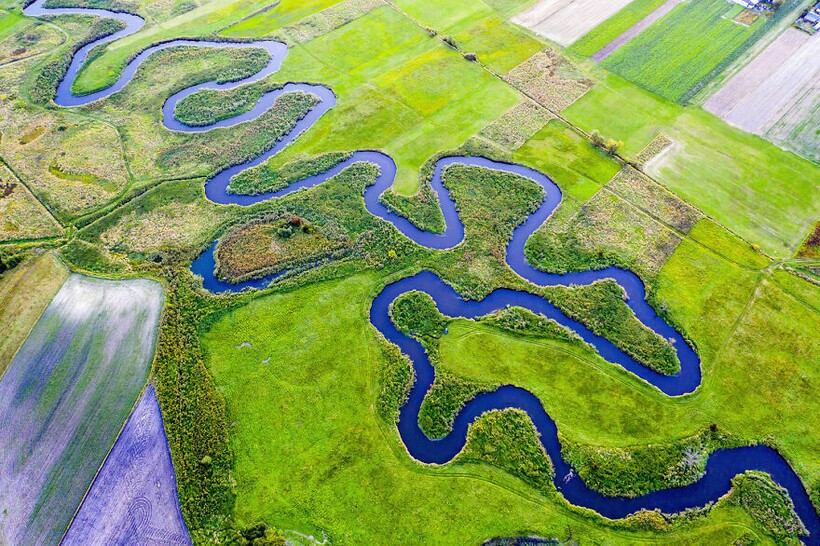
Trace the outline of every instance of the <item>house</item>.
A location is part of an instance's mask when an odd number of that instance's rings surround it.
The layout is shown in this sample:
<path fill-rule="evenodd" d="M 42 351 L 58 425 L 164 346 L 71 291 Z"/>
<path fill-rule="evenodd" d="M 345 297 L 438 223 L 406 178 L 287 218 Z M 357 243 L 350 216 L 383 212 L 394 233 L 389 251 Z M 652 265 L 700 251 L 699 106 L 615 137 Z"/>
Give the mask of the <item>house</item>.
<path fill-rule="evenodd" d="M 820 2 L 818 2 L 796 21 L 796 25 L 801 28 L 810 32 L 820 30 Z"/>

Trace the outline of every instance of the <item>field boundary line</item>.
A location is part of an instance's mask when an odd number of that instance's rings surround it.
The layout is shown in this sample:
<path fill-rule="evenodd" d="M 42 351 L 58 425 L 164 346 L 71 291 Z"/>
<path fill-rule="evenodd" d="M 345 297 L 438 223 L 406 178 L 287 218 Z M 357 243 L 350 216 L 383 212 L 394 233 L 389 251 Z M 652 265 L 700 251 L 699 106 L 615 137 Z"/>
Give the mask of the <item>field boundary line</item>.
<path fill-rule="evenodd" d="M 772 275 L 772 281 L 782 292 L 794 300 L 818 315 L 820 315 L 820 309 L 816 307 L 809 302 L 805 301 L 802 297 L 796 295 L 778 282 L 776 276 Z M 781 269 L 780 270 L 790 275 L 793 275 L 799 279 L 804 280 L 781 266 L 783 265 L 780 264 Z M 803 281 L 807 283 L 811 281 Z"/>
<path fill-rule="evenodd" d="M 99 475 L 102 469 L 121 436 L 133 413 L 139 403 L 150 385 L 150 381 L 147 379 L 145 384 L 139 393 L 127 416 L 119 430 L 111 446 L 107 451 L 103 460 L 94 475 L 80 502 L 76 508 L 65 530 L 60 537 L 61 544 L 73 524 L 80 509 L 84 503 Z"/>
<path fill-rule="evenodd" d="M 682 239 L 690 242 L 708 251 L 714 255 L 730 263 L 749 271 L 759 272 L 763 269 L 756 269 L 737 261 L 716 249 L 690 236 L 688 232 L 684 232 L 675 227 L 654 215 L 652 212 L 637 204 L 620 194 L 616 191 L 609 188 L 605 185 L 602 189 L 624 201 L 637 210 L 638 212 L 664 226 Z M 736 235 L 719 223 L 710 218 L 704 214 L 703 218 L 715 222 L 721 229 L 725 229 L 733 235 Z M 701 213 L 700 209 L 696 209 Z"/>
<path fill-rule="evenodd" d="M 23 179 L 15 169 L 0 155 L 0 163 L 8 169 L 12 174 L 26 189 L 39 205 L 48 215 L 63 231 L 65 235 L 65 232 L 68 226 L 59 221 L 53 210 L 48 206 L 45 203 L 31 188 Z"/>
<path fill-rule="evenodd" d="M 751 308 L 758 295 L 758 291 L 766 275 L 765 271 L 761 271 L 756 280 L 752 291 L 743 308 L 736 319 L 733 322 L 728 335 L 716 352 L 712 361 L 717 362 L 721 357 L 723 353 L 733 339 L 740 324 Z"/>

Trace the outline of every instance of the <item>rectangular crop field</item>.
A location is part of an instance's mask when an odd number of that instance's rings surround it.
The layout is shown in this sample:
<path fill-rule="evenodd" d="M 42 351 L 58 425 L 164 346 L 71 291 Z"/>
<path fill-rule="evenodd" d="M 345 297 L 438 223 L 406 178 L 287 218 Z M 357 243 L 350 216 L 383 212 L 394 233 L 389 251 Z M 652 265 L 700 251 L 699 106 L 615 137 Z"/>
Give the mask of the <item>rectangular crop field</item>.
<path fill-rule="evenodd" d="M 598 0 L 541 0 L 531 7 L 515 16 L 511 20 L 560 45 L 568 46 L 614 15 L 623 8 L 629 4 L 631 0 L 609 0 L 605 2 Z"/>
<path fill-rule="evenodd" d="M 57 544 L 142 390 L 149 371 L 163 298 L 160 285 L 151 281 L 105 281 L 74 275 L 67 280 L 36 325 L 0 381 L 0 476 L 0 544 Z"/>
<path fill-rule="evenodd" d="M 611 71 L 669 100 L 684 103 L 745 51 L 771 27 L 777 16 L 767 19 L 762 17 L 750 26 L 745 26 L 733 21 L 730 16 L 731 5 L 724 0 L 693 0 L 679 6 L 607 58 L 602 65 Z M 778 14 L 789 11 L 785 5 Z"/>
<path fill-rule="evenodd" d="M 588 131 L 597 130 L 606 137 L 624 141 L 623 154 L 634 157 L 662 131 L 674 142 L 673 148 L 650 164 L 649 171 L 665 186 L 750 242 L 758 244 L 771 256 L 782 257 L 791 255 L 810 228 L 820 205 L 820 195 L 816 190 L 820 167 L 737 129 L 699 108 L 684 108 L 666 101 L 611 74 L 565 111 L 566 119 Z"/>
<path fill-rule="evenodd" d="M 666 0 L 634 0 L 625 7 L 577 41 L 569 48 L 571 52 L 588 57 L 594 54 L 627 31 L 644 18 L 664 4 Z"/>
<path fill-rule="evenodd" d="M 704 108 L 732 124 L 751 133 L 755 133 L 815 160 L 820 159 L 820 138 L 816 131 L 818 126 L 816 117 L 820 108 L 820 86 L 816 83 L 820 74 L 820 64 L 812 61 L 820 57 L 820 35 L 811 36 L 799 30 L 790 28 L 756 57 L 718 91 L 705 103 Z"/>

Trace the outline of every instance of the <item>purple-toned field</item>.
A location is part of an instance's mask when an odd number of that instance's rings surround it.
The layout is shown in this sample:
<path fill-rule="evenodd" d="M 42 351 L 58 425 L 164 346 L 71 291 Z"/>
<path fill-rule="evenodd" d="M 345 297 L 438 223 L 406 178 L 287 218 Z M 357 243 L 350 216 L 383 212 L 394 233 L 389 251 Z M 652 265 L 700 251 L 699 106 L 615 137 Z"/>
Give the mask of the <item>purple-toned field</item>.
<path fill-rule="evenodd" d="M 0 544 L 57 544 L 67 529 L 74 514 L 127 418 L 145 384 L 150 367 L 163 298 L 161 286 L 153 281 L 108 281 L 73 275 L 65 283 L 39 320 L 0 381 L 0 540 Z"/>
<path fill-rule="evenodd" d="M 175 476 L 158 403 L 153 386 L 149 386 L 133 412 L 83 502 L 63 541 L 64 545 L 165 544 L 191 544 L 178 502 Z"/>

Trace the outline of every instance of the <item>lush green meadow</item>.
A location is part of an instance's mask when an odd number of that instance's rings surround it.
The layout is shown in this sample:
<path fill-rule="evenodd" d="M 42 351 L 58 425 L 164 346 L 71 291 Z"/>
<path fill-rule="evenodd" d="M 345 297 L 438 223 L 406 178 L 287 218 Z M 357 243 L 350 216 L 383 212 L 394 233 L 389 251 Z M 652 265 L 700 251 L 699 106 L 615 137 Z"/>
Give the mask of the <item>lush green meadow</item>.
<path fill-rule="evenodd" d="M 158 41 L 182 37 L 286 40 L 290 49 L 278 74 L 232 91 L 197 93 L 179 105 L 178 116 L 198 126 L 247 111 L 260 95 L 290 81 L 318 83 L 333 88 L 338 103 L 303 135 L 264 165 L 233 179 L 232 192 L 261 193 L 325 169 L 357 150 L 381 150 L 396 160 L 398 177 L 385 201 L 420 226 L 442 229 L 441 213 L 427 181 L 434 159 L 457 152 L 528 165 L 549 175 L 561 187 L 563 202 L 525 247 L 530 263 L 555 273 L 616 265 L 638 273 L 656 310 L 692 341 L 703 361 L 703 383 L 693 394 L 673 399 L 614 365 L 558 325 L 513 308 L 479 321 L 447 319 L 425 305 L 409 305 L 402 322 L 432 320 L 436 335 L 421 335 L 439 373 L 419 419 L 425 432 L 442 436 L 467 398 L 503 383 L 535 392 L 559 427 L 564 454 L 588 483 L 608 493 L 633 494 L 694 481 L 700 466 L 678 472 L 685 453 L 765 441 L 786 457 L 820 506 L 820 441 L 806 416 L 818 413 L 820 287 L 783 269 L 817 223 L 819 167 L 697 109 L 676 104 L 757 39 L 770 22 L 745 27 L 722 17 L 729 7 L 724 0 L 687 1 L 599 66 L 585 59 L 659 5 L 661 0 L 636 0 L 566 51 L 551 51 L 526 66 L 562 95 L 561 78 L 584 83 L 575 103 L 559 110 L 512 85 L 509 73 L 548 46 L 507 21 L 531 0 L 363 0 L 113 2 L 147 18 L 143 30 L 98 50 L 73 87 L 79 93 L 109 86 L 132 55 Z M 396 432 L 394 417 L 411 376 L 406 360 L 385 344 L 368 320 L 369 304 L 384 284 L 423 269 L 435 271 L 467 298 L 480 298 L 499 287 L 536 291 L 649 366 L 671 373 L 678 365 L 668 342 L 642 327 L 613 283 L 566 289 L 537 289 L 514 274 L 504 263 L 507 240 L 544 195 L 532 181 L 475 168 L 450 168 L 443 177 L 465 225 L 465 242 L 446 252 L 423 249 L 365 210 L 362 192 L 376 177 L 375 167 L 358 164 L 319 187 L 244 208 L 207 201 L 201 186 L 213 173 L 256 156 L 285 134 L 316 101 L 302 94 L 286 95 L 256 121 L 199 135 L 168 131 L 161 124 L 166 97 L 198 82 L 249 77 L 266 62 L 260 51 L 175 49 L 151 56 L 124 91 L 80 109 L 59 109 L 48 101 L 72 46 L 103 29 L 82 17 L 65 17 L 41 26 L 67 35 L 65 44 L 34 50 L 29 58 L 0 66 L 0 159 L 67 230 L 64 239 L 5 245 L 29 259 L 0 277 L 0 330 L 12 332 L 0 346 L 0 374 L 67 274 L 56 255 L 73 269 L 108 276 L 163 278 L 168 296 L 153 372 L 177 474 L 182 510 L 196 543 L 228 542 L 258 523 L 342 544 L 381 543 L 475 544 L 496 536 L 535 535 L 595 544 L 772 544 L 779 535 L 763 505 L 744 501 L 751 477 L 712 509 L 672 518 L 650 513 L 612 522 L 566 504 L 549 481 L 550 466 L 524 417 L 508 411 L 483 418 L 460 457 L 445 466 L 425 466 L 410 459 Z M 289 270 L 267 291 L 217 298 L 205 292 L 188 267 L 216 238 L 219 274 L 234 281 Z M 0 19 L 0 49 L 36 24 L 14 12 Z M 661 132 L 673 143 L 659 157 L 628 166 Z M 611 154 L 588 138 L 594 131 L 623 144 Z M 62 246 L 58 254 L 39 255 L 33 248 Z"/>
<path fill-rule="evenodd" d="M 601 528 L 591 519 L 566 507 L 554 494 L 539 494 L 519 481 L 483 464 L 452 464 L 438 469 L 411 463 L 392 427 L 375 415 L 374 399 L 379 390 L 376 373 L 382 359 L 380 343 L 367 321 L 368 297 L 382 282 L 370 274 L 328 284 L 316 284 L 287 294 L 264 297 L 222 317 L 202 335 L 206 361 L 227 401 L 237 478 L 237 517 L 247 523 L 263 519 L 283 528 L 346 543 L 378 542 L 388 536 L 398 542 L 478 543 L 488 537 L 528 534 L 610 543 L 652 541 L 652 533 Z M 700 415 L 700 403 L 671 401 L 621 373 L 583 349 L 547 340 L 529 341 L 485 327 L 465 323 L 454 328 L 444 341 L 446 365 L 463 373 L 489 375 L 538 389 L 549 409 L 572 436 L 597 444 L 623 446 L 684 436 L 708 426 L 710 415 Z M 663 536 L 663 543 L 731 542 L 755 526 L 735 509 L 722 505 L 706 517 Z M 472 348 L 452 362 L 447 356 L 467 340 Z M 503 359 L 487 358 L 487 349 L 505 355 Z M 665 431 L 654 425 L 655 418 L 670 426 Z M 338 332 L 345 332 L 345 345 L 336 343 Z M 768 542 L 763 532 L 753 531 L 755 538 Z M 556 372 L 545 374 L 544 364 Z M 614 414 L 600 410 L 602 403 Z M 598 420 L 608 414 L 604 427 Z"/>

